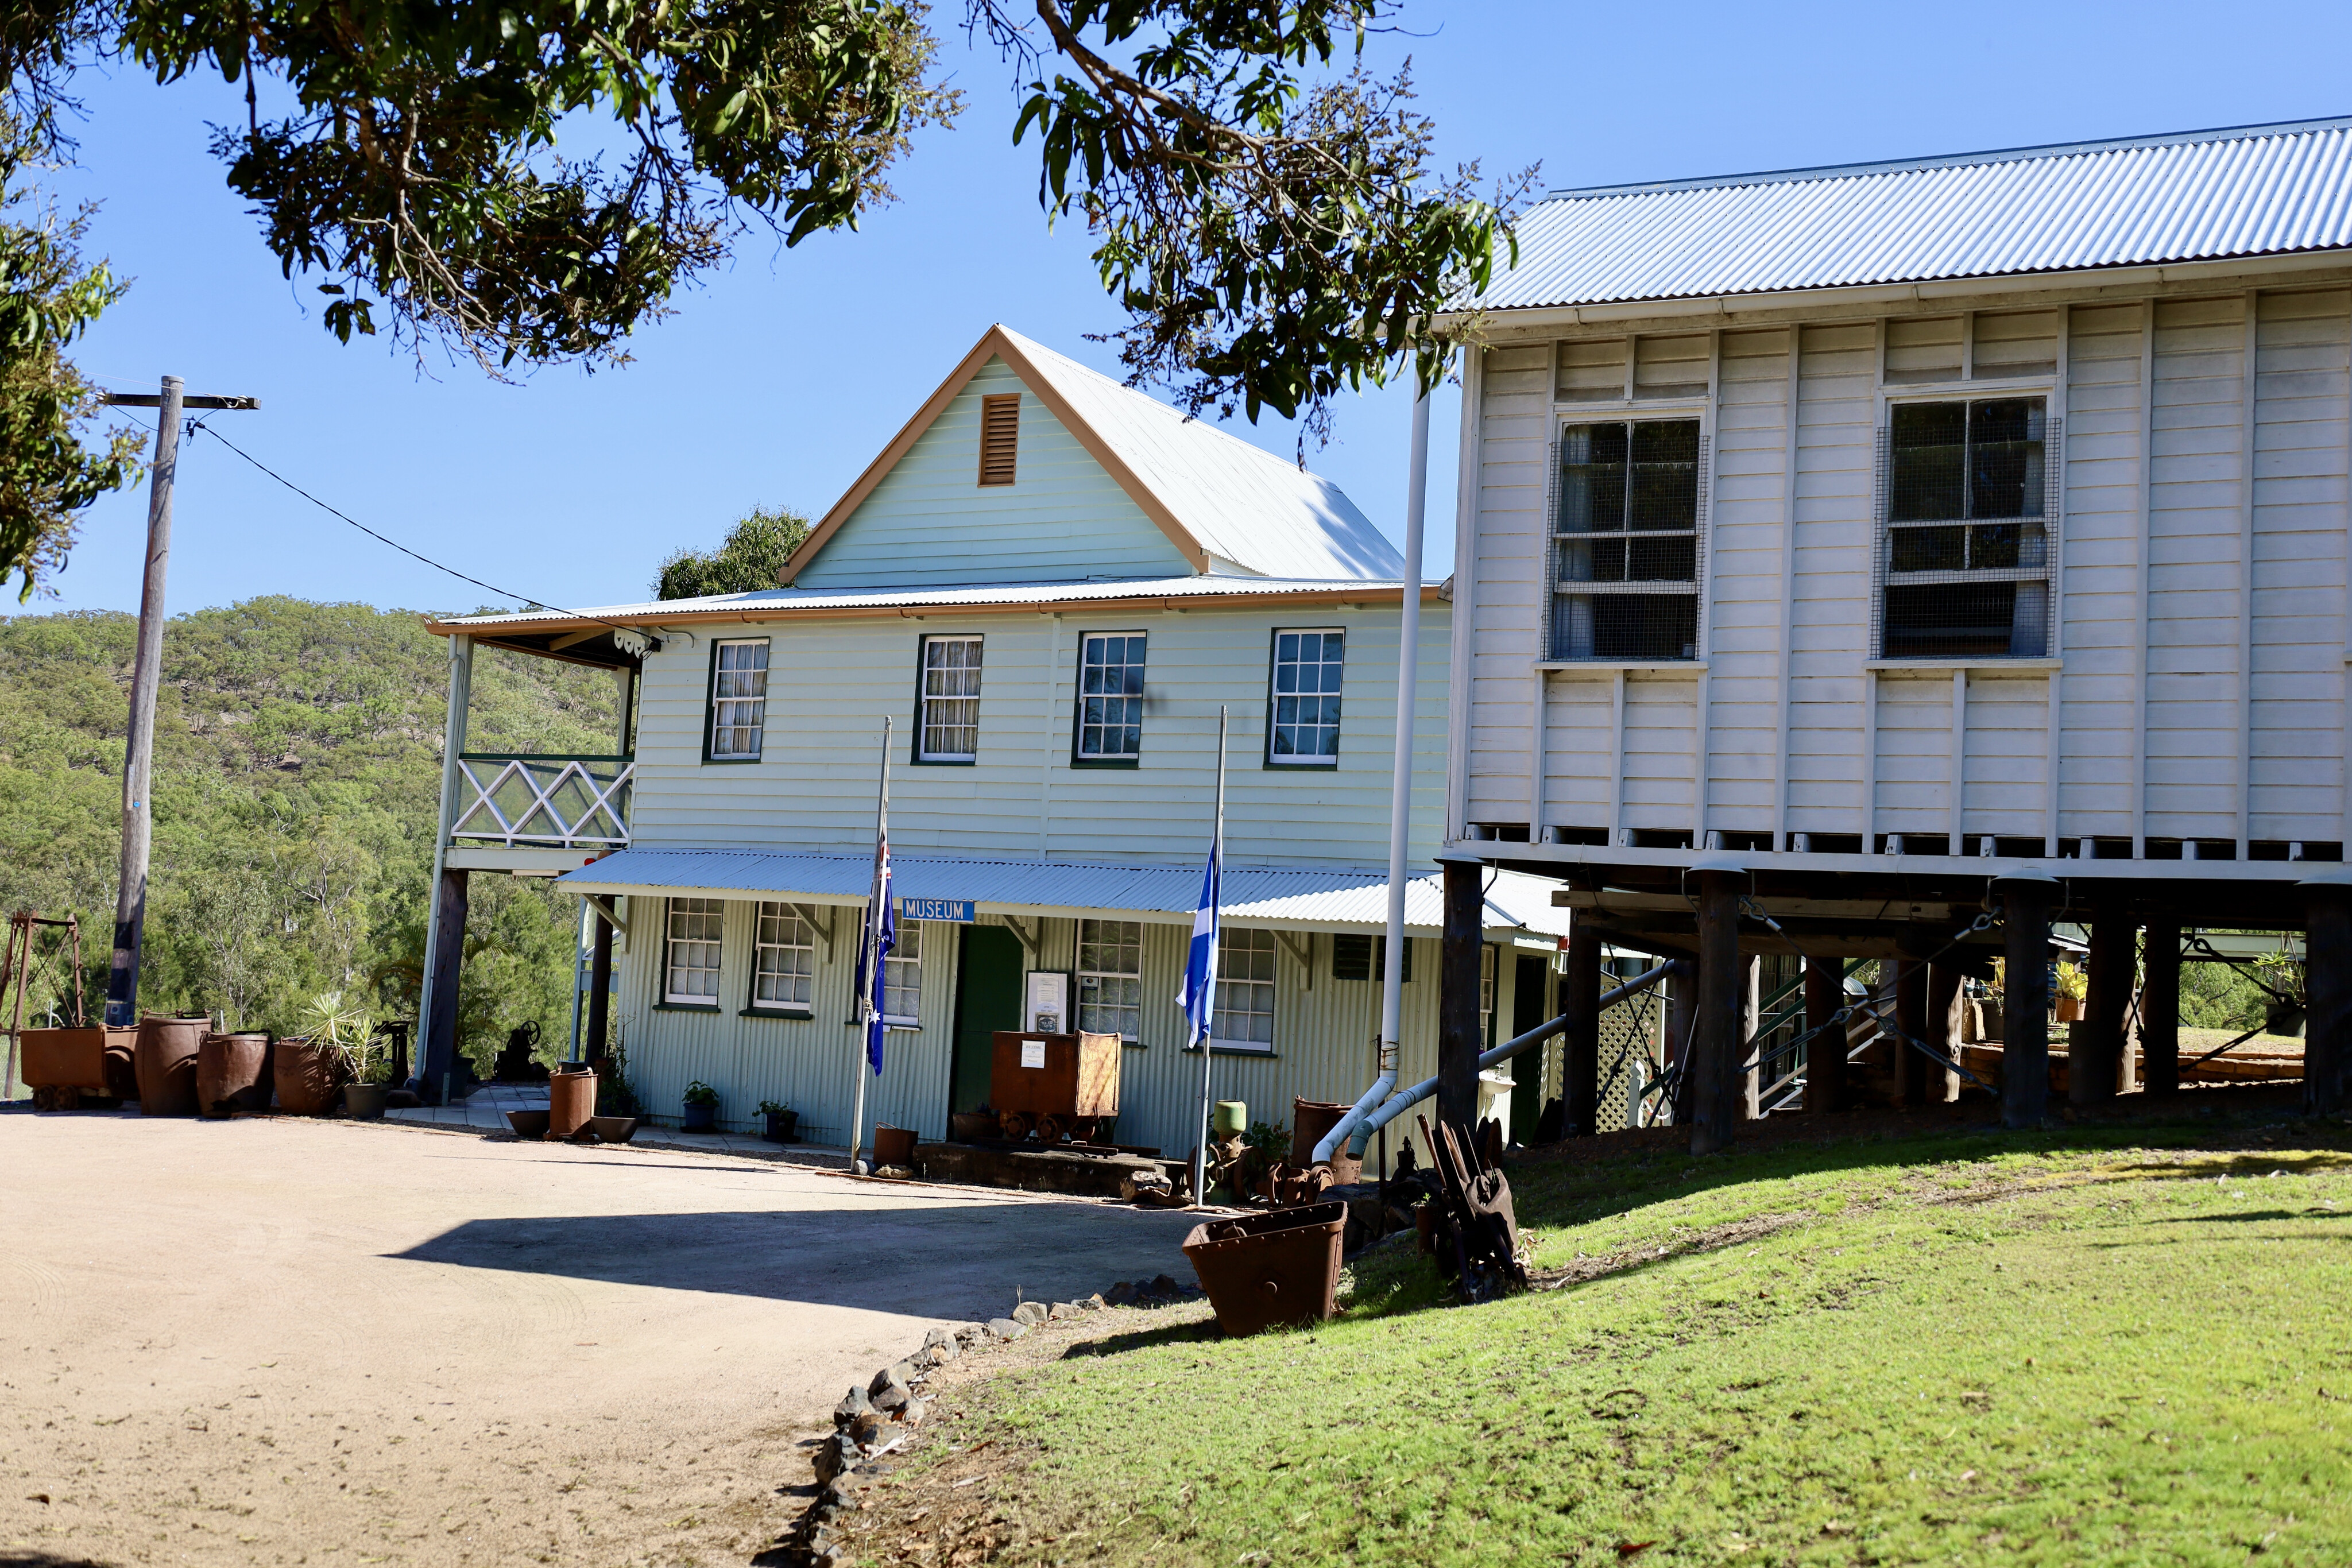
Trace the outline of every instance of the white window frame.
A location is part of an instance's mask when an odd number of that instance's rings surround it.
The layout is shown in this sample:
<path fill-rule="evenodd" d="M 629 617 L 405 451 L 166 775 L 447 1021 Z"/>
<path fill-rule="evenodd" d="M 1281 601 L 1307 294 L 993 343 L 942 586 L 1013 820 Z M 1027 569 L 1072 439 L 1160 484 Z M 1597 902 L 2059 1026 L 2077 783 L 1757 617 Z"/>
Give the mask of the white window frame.
<path fill-rule="evenodd" d="M 748 1006 L 751 1010 L 812 1017 L 815 977 L 814 929 L 806 917 L 789 903 L 760 900 L 755 906 L 751 992 Z M 803 990 L 808 994 L 799 998 L 762 998 L 761 989 L 771 978 L 796 982 L 785 988 Z M 770 955 L 782 956 L 778 968 L 770 969 Z"/>
<path fill-rule="evenodd" d="M 1211 1048 L 1221 1051 L 1271 1055 L 1276 1050 L 1274 1036 L 1278 1025 L 1279 947 L 1274 931 L 1265 928 L 1220 926 L 1216 989 L 1211 1026 Z M 1264 1001 L 1267 1040 L 1262 1040 L 1227 1038 L 1221 1028 L 1222 1021 L 1235 1015 L 1228 1000 Z M 1265 980 L 1233 978 L 1235 942 L 1247 944 L 1249 956 L 1266 958 Z M 1260 1009 L 1252 1005 L 1244 1016 L 1257 1018 Z"/>
<path fill-rule="evenodd" d="M 706 760 L 729 762 L 761 760 L 764 750 L 765 710 L 770 666 L 770 638 L 715 640 L 713 646 L 710 691 L 706 732 Z M 757 648 L 757 664 L 728 668 L 729 650 Z M 748 737 L 749 748 L 740 749 L 722 742 L 722 737 Z"/>
<path fill-rule="evenodd" d="M 897 924 L 895 945 L 884 960 L 884 1022 L 889 1029 L 919 1030 L 921 1026 L 922 956 L 924 922 L 900 919 Z M 915 1011 L 894 1013 L 889 1009 L 892 1002 L 912 995 Z"/>
<path fill-rule="evenodd" d="M 722 977 L 726 902 L 718 899 L 670 897 L 665 904 L 663 996 L 666 1004 L 717 1009 L 719 1005 L 719 985 Z M 679 924 L 681 917 L 691 920 L 709 919 L 717 924 L 711 935 L 680 936 Z M 681 973 L 709 976 L 709 991 L 679 991 L 677 981 Z M 698 963 L 680 964 L 680 948 L 709 948 L 708 968 Z"/>
<path fill-rule="evenodd" d="M 1495 944 L 1482 944 L 1479 988 L 1479 1036 L 1481 1051 L 1490 1049 L 1498 1042 L 1494 1040 L 1493 1017 L 1496 999 L 1496 984 L 1500 949 Z"/>
<path fill-rule="evenodd" d="M 1133 1016 L 1137 1028 L 1117 1030 L 1124 1042 L 1138 1041 L 1142 1003 L 1142 967 L 1143 925 L 1139 921 L 1080 919 L 1077 933 L 1077 1028 L 1101 1034 L 1099 1013 L 1089 1022 L 1089 1014 L 1102 1009 Z M 1132 969 L 1102 967 L 1106 948 L 1116 957 L 1132 952 Z M 1107 982 L 1115 983 L 1124 999 L 1111 1004 L 1089 999 L 1089 990 L 1098 999 Z M 1106 940 L 1105 927 L 1116 928 Z"/>
<path fill-rule="evenodd" d="M 982 669 L 982 635 L 960 633 L 922 636 L 919 640 L 916 760 L 919 762 L 976 763 Z M 969 730 L 971 741 L 971 750 L 952 751 L 932 747 L 933 730 Z M 955 644 L 969 645 L 966 662 L 960 665 L 933 664 L 934 650 L 943 651 Z M 956 723 L 934 722 L 934 707 L 969 704 L 969 718 Z M 961 688 L 951 692 L 933 688 L 949 684 Z"/>
<path fill-rule="evenodd" d="M 1142 706 L 1148 691 L 1150 646 L 1148 633 L 1140 631 L 1103 631 L 1080 633 L 1074 709 L 1073 761 L 1079 764 L 1139 764 L 1143 715 Z M 1131 725 L 1124 717 L 1116 725 L 1103 723 L 1088 724 L 1087 705 L 1090 696 L 1086 688 L 1090 650 L 1097 643 L 1115 638 L 1144 643 L 1143 686 L 1132 694 L 1094 694 L 1103 701 L 1134 702 L 1137 710 Z M 1088 751 L 1085 749 L 1087 728 L 1106 731 L 1133 727 L 1137 733 L 1134 751 Z M 1122 670 L 1133 667 L 1124 660 L 1118 667 Z"/>
<path fill-rule="evenodd" d="M 1297 657 L 1286 662 L 1282 655 L 1283 638 L 1314 636 L 1339 640 L 1339 656 L 1336 661 L 1326 654 L 1312 665 L 1319 672 L 1338 664 L 1340 682 L 1344 685 L 1347 630 L 1339 626 L 1310 627 L 1279 627 L 1275 630 L 1270 652 L 1265 764 L 1270 768 L 1334 768 L 1339 763 L 1338 745 L 1341 732 L 1341 692 L 1338 689 L 1304 694 L 1295 685 L 1286 693 L 1282 687 L 1282 674 L 1286 664 L 1300 671 L 1309 666 Z M 1276 732 L 1285 727 L 1280 720 L 1281 703 L 1286 698 L 1295 701 L 1328 699 L 1330 704 L 1328 722 L 1300 727 L 1294 718 L 1288 728 L 1328 729 L 1333 748 L 1329 753 L 1282 753 L 1276 747 Z"/>
<path fill-rule="evenodd" d="M 1880 397 L 1877 470 L 1874 512 L 1874 575 L 1869 649 L 1873 661 L 1925 666 L 2032 664 L 2058 656 L 2062 621 L 2057 609 L 2064 481 L 2063 419 L 2054 412 L 2061 403 L 2054 377 L 2039 376 L 2017 381 L 1959 382 L 1937 387 L 1908 388 Z M 1911 519 L 1894 521 L 1894 414 L 1899 407 L 1951 403 L 1970 404 L 2031 399 L 2042 402 L 2042 504 L 2039 516 L 2011 518 Z M 1887 652 L 1888 589 L 1970 581 L 2042 584 L 2044 600 L 2042 653 L 1916 653 Z M 1938 527 L 1968 527 L 2006 522 L 2039 523 L 2042 530 L 2042 558 L 2039 567 L 1998 568 L 1896 574 L 1892 568 L 1894 538 L 1896 529 Z"/>

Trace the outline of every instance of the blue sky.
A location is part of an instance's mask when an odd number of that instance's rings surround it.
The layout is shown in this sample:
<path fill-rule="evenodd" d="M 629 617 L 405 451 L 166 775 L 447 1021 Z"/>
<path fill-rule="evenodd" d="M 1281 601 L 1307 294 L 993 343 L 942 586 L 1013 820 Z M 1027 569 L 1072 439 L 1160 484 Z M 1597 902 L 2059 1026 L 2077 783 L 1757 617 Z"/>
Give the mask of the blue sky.
<path fill-rule="evenodd" d="M 821 235 L 791 251 L 749 238 L 727 272 L 678 299 L 677 315 L 638 335 L 633 365 L 592 375 L 555 369 L 502 386 L 467 366 L 417 363 L 382 341 L 339 345 L 319 326 L 311 285 L 283 280 L 205 149 L 205 122 L 242 120 L 242 100 L 215 82 L 159 89 L 132 75 L 87 79 L 79 166 L 56 182 L 65 197 L 100 203 L 89 246 L 136 282 L 81 347 L 80 361 L 103 385 L 146 392 L 168 371 L 196 391 L 258 394 L 262 412 L 218 416 L 232 440 L 323 498 L 411 547 L 519 594 L 572 607 L 637 600 L 669 549 L 713 543 L 753 503 L 823 512 L 992 320 L 1110 371 L 1113 356 L 1084 335 L 1117 326 L 1076 229 L 1049 235 L 1035 203 L 1035 151 L 1010 145 L 1013 75 L 992 54 L 966 52 L 954 0 L 940 0 L 944 63 L 970 96 L 959 126 L 926 134 L 892 180 L 903 199 L 855 235 Z M 2080 5 L 1969 14 L 1894 5 L 1611 6 L 1411 0 L 1404 19 L 1420 36 L 1378 39 L 1372 63 L 1386 68 L 1409 52 L 1446 159 L 1482 159 L 1490 173 L 1539 161 L 1549 188 L 1906 156 L 2351 113 L 2352 5 Z M 201 438 L 184 452 L 170 591 L 175 610 L 274 593 L 415 608 L 470 608 L 484 596 L 367 539 Z M 1410 392 L 1398 388 L 1343 403 L 1333 444 L 1308 456 L 1391 536 L 1401 529 Z M 92 507 L 58 597 L 25 609 L 136 609 L 144 488 Z M 1455 401 L 1440 394 L 1431 481 L 1432 569 L 1451 559 Z M 1294 433 L 1271 421 L 1239 433 L 1287 456 Z"/>

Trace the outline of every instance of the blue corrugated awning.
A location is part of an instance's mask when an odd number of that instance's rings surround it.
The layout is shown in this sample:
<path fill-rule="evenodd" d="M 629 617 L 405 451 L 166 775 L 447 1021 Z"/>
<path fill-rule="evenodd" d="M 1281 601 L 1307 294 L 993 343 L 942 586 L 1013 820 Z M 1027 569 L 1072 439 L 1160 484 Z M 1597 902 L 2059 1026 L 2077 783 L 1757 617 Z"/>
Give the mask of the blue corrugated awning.
<path fill-rule="evenodd" d="M 902 899 L 970 900 L 979 914 L 1104 916 L 1189 923 L 1200 888 L 1200 867 L 893 855 L 895 893 Z M 872 873 L 871 855 L 760 850 L 632 847 L 561 877 L 566 891 L 586 894 L 765 898 L 817 904 L 856 904 L 866 897 Z M 1223 918 L 1232 925 L 1376 933 L 1385 926 L 1386 873 L 1371 869 L 1250 868 L 1228 865 L 1223 877 Z M 1486 894 L 1486 930 L 1564 935 L 1570 915 L 1550 905 L 1550 882 L 1509 872 L 1494 872 Z M 1441 875 L 1433 871 L 1412 877 L 1407 887 L 1406 928 L 1418 936 L 1438 936 L 1443 921 Z"/>

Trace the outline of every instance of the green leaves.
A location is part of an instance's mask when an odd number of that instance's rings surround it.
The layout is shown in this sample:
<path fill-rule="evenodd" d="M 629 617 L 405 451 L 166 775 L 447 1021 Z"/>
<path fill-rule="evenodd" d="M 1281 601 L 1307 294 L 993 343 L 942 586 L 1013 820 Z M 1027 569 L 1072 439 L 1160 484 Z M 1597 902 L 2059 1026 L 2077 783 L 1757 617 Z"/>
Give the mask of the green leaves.
<path fill-rule="evenodd" d="M 47 576 L 63 568 L 74 539 L 77 515 L 101 496 L 136 478 L 141 436 L 128 430 L 101 436 L 95 449 L 83 445 L 82 435 L 98 415 L 99 393 L 65 358 L 65 351 L 126 287 L 103 264 L 85 265 L 78 252 L 88 214 L 63 216 L 12 183 L 33 148 L 33 139 L 0 113 L 0 581 L 17 576 L 20 602 L 32 597 Z"/>
<path fill-rule="evenodd" d="M 780 585 L 782 566 L 805 538 L 810 531 L 808 520 L 794 512 L 755 507 L 737 521 L 717 550 L 702 554 L 680 548 L 663 561 L 654 586 L 656 598 L 664 601 L 775 589 Z"/>

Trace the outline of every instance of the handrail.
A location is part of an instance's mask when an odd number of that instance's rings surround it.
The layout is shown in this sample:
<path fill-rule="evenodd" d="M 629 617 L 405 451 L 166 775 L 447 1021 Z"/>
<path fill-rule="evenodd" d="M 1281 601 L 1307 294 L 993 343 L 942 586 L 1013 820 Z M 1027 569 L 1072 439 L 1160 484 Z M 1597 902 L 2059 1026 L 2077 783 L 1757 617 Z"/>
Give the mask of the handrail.
<path fill-rule="evenodd" d="M 626 810 L 635 775 L 631 758 L 460 753 L 456 771 L 472 797 L 447 827 L 449 841 L 493 841 L 510 849 L 522 845 L 572 848 L 620 848 L 631 842 Z M 591 763 L 612 764 L 609 779 L 591 771 Z M 487 780 L 475 766 L 479 763 L 498 765 Z"/>
<path fill-rule="evenodd" d="M 634 761 L 634 753 L 606 754 L 530 753 L 527 752 L 478 752 L 467 751 L 459 753 L 459 759 L 468 761 L 534 761 L 598 763 L 628 763 Z"/>

